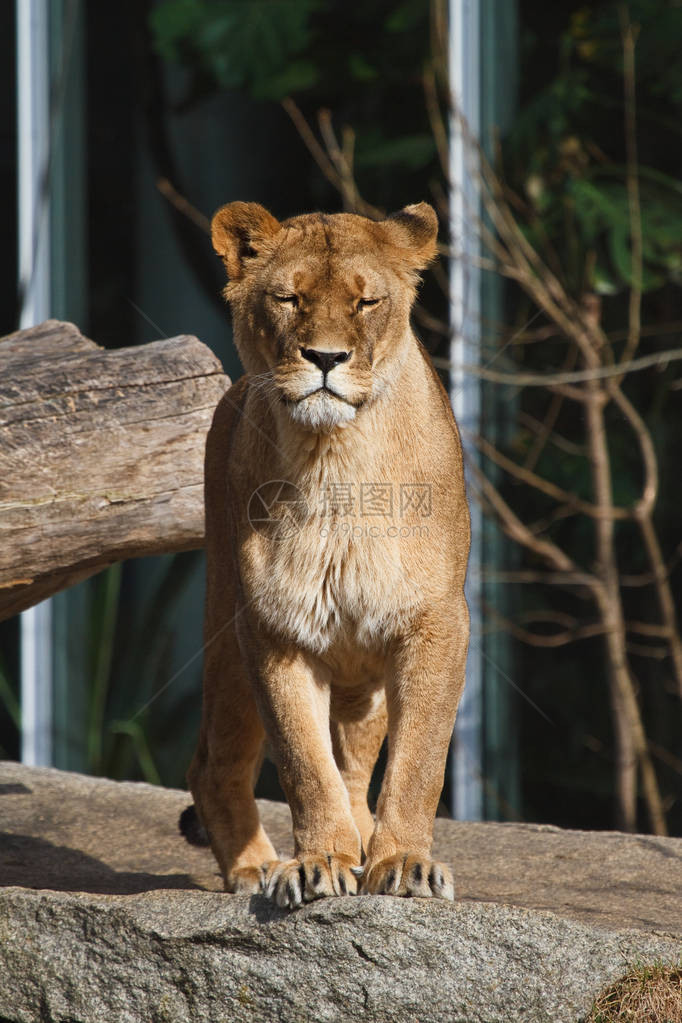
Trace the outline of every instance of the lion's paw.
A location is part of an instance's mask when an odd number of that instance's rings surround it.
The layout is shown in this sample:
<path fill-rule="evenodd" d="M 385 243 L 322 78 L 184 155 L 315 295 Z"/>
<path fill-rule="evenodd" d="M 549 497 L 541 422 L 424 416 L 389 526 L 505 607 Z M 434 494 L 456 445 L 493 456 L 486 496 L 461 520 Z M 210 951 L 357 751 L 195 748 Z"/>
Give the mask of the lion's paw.
<path fill-rule="evenodd" d="M 420 854 L 402 853 L 380 861 L 364 871 L 361 887 L 361 894 L 386 894 L 407 897 L 434 897 L 454 901 L 454 882 L 452 872 L 446 864 L 434 861 Z"/>
<path fill-rule="evenodd" d="M 286 861 L 277 861 L 267 867 L 262 890 L 264 894 L 282 908 L 297 908 L 303 904 L 323 897 L 353 895 L 357 895 L 357 879 L 353 871 L 361 869 L 354 865 L 352 858 L 341 854 L 324 854 L 320 855 L 305 855 L 300 858 Z"/>
<path fill-rule="evenodd" d="M 271 867 L 280 862 L 276 860 L 264 864 L 260 867 L 241 867 L 235 868 L 229 872 L 226 888 L 231 894 L 245 895 L 258 894 L 263 892 L 266 875 Z"/>

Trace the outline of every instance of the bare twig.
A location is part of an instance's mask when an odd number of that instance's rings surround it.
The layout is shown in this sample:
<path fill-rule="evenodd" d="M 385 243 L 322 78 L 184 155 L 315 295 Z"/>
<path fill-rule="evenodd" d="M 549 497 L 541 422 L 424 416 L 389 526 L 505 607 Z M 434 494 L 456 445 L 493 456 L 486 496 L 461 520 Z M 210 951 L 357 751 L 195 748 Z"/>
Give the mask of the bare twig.
<path fill-rule="evenodd" d="M 679 695 L 682 700 L 682 642 L 677 625 L 677 620 L 674 601 L 657 535 L 653 525 L 651 514 L 647 514 L 639 520 L 644 543 L 652 566 L 657 596 L 662 619 L 667 638 Z"/>
<path fill-rule="evenodd" d="M 461 428 L 462 434 L 478 447 L 484 454 L 499 466 L 519 480 L 564 504 L 568 507 L 594 518 L 606 515 L 611 519 L 625 519 L 631 517 L 629 510 L 617 507 L 610 507 L 605 510 L 589 502 L 581 500 L 577 495 L 569 492 L 513 461 L 500 452 L 488 441 L 483 437 L 473 435 Z"/>
<path fill-rule="evenodd" d="M 158 191 L 181 213 L 203 231 L 210 235 L 210 219 L 207 217 L 175 189 L 171 182 L 166 178 L 158 178 L 156 184 Z"/>
<path fill-rule="evenodd" d="M 415 319 L 421 326 L 438 334 L 444 337 L 450 337 L 450 329 L 448 324 L 442 320 L 432 315 L 421 305 L 417 304 L 412 311 Z"/>
<path fill-rule="evenodd" d="M 627 364 L 632 358 L 640 342 L 643 259 L 642 223 L 639 190 L 636 124 L 635 46 L 637 32 L 630 20 L 627 5 L 623 4 L 619 10 L 621 23 L 623 54 L 624 110 L 624 130 L 626 150 L 626 182 L 630 227 L 631 257 L 631 284 L 630 288 L 628 337 L 620 363 Z"/>
<path fill-rule="evenodd" d="M 640 768 L 644 795 L 648 806 L 652 829 L 657 834 L 666 834 L 665 815 L 657 780 L 648 748 L 646 734 L 637 700 L 634 681 L 627 660 L 626 633 L 614 542 L 614 520 L 605 516 L 595 520 L 595 534 L 601 586 L 594 591 L 606 632 L 610 686 L 617 742 L 617 778 L 621 824 L 625 830 L 634 831 L 636 826 L 637 762 Z M 598 505 L 605 510 L 613 507 L 611 475 L 604 411 L 608 395 L 595 378 L 585 382 L 589 399 L 586 405 L 587 419 L 587 440 L 595 495 Z M 621 401 L 624 397 L 615 384 L 609 388 L 612 395 Z M 599 315 L 598 303 L 591 303 L 588 314 L 593 317 Z M 645 482 L 644 495 L 648 496 L 652 484 Z"/>
<path fill-rule="evenodd" d="M 624 373 L 637 372 L 653 366 L 682 360 L 682 348 L 642 356 L 629 362 L 616 365 L 598 366 L 589 369 L 567 372 L 542 374 L 517 372 L 507 373 L 472 365 L 466 365 L 460 368 L 467 372 L 492 382 L 517 387 L 546 387 L 584 383 L 591 380 L 602 380 L 612 378 L 621 378 Z M 448 360 L 440 359 L 441 368 L 455 368 Z"/>
<path fill-rule="evenodd" d="M 579 457 L 584 457 L 586 453 L 583 445 L 575 443 L 553 429 L 548 438 L 548 442 L 552 444 L 569 455 Z M 519 414 L 519 422 L 537 434 L 544 433 L 544 424 L 528 413 L 520 409 Z"/>
<path fill-rule="evenodd" d="M 356 211 L 362 203 L 358 193 L 349 156 L 352 156 L 354 145 L 354 134 L 348 129 L 344 131 L 345 144 L 343 150 L 339 144 L 333 129 L 331 112 L 326 109 L 318 111 L 318 122 L 327 153 L 331 159 L 338 174 L 341 184 L 341 192 L 344 202 L 344 208 L 348 211 Z"/>
<path fill-rule="evenodd" d="M 504 616 L 494 607 L 484 602 L 486 613 L 503 628 L 516 638 L 528 645 L 545 648 L 555 648 L 584 639 L 603 635 L 605 630 L 603 623 L 599 623 L 583 626 L 576 625 L 569 629 L 549 634 L 535 632 Z"/>
<path fill-rule="evenodd" d="M 299 107 L 291 97 L 286 97 L 282 102 L 282 106 L 291 119 L 305 145 L 318 166 L 327 179 L 342 196 L 347 196 L 348 183 L 344 175 L 338 169 L 328 153 L 318 141 Z M 354 210 L 372 219 L 379 220 L 384 218 L 385 213 L 362 199 L 354 184 L 353 188 L 354 200 Z M 344 156 L 339 149 L 338 144 L 334 141 L 335 155 L 340 154 L 342 160 Z"/>
<path fill-rule="evenodd" d="M 650 743 L 650 747 L 654 755 L 673 770 L 682 775 L 682 759 L 674 755 L 656 743 Z"/>
<path fill-rule="evenodd" d="M 443 174 L 446 180 L 450 177 L 448 136 L 444 119 L 440 113 L 435 69 L 431 66 L 426 69 L 423 76 L 423 86 L 426 109 L 437 150 Z"/>
<path fill-rule="evenodd" d="M 652 585 L 659 580 L 668 579 L 672 573 L 682 560 L 682 541 L 678 545 L 673 555 L 667 563 L 663 563 L 657 572 L 648 572 L 636 574 L 632 574 L 622 573 L 620 579 L 621 585 L 625 587 L 643 587 Z"/>
<path fill-rule="evenodd" d="M 669 649 L 665 646 L 655 646 L 647 645 L 628 640 L 626 643 L 626 649 L 628 653 L 633 653 L 641 657 L 646 657 L 660 661 L 669 656 Z"/>
<path fill-rule="evenodd" d="M 564 396 L 559 394 L 553 394 L 543 422 L 525 461 L 525 467 L 530 470 L 534 469 L 553 432 L 565 400 Z M 573 344 L 568 350 L 564 364 L 564 370 L 569 371 L 574 367 L 577 356 L 577 349 Z"/>
<path fill-rule="evenodd" d="M 485 580 L 513 584 L 536 584 L 556 586 L 567 588 L 576 588 L 578 597 L 582 595 L 585 599 L 591 599 L 592 595 L 591 586 L 594 580 L 590 575 L 581 573 L 558 572 L 523 570 L 507 570 L 509 571 L 484 569 L 482 575 Z"/>
<path fill-rule="evenodd" d="M 519 543 L 534 553 L 552 568 L 559 571 L 583 576 L 583 585 L 594 585 L 597 581 L 588 573 L 581 573 L 578 567 L 566 553 L 551 540 L 534 536 L 525 524 L 521 521 L 494 486 L 474 463 L 470 462 L 469 467 L 479 488 L 499 518 L 502 526 L 506 533 Z"/>
<path fill-rule="evenodd" d="M 651 435 L 642 418 L 632 403 L 616 384 L 609 384 L 608 389 L 614 400 L 629 423 L 636 437 L 640 450 L 644 471 L 644 480 L 641 496 L 634 509 L 636 514 L 640 518 L 653 513 L 658 491 L 658 468 L 656 455 Z"/>
<path fill-rule="evenodd" d="M 640 337 L 656 337 L 664 335 L 677 334 L 682 333 L 682 321 L 673 321 L 666 323 L 659 323 L 647 325 L 642 324 L 639 329 L 639 333 Z M 607 335 L 610 341 L 614 341 L 627 340 L 629 333 L 629 327 L 624 330 L 617 330 L 609 331 Z"/>

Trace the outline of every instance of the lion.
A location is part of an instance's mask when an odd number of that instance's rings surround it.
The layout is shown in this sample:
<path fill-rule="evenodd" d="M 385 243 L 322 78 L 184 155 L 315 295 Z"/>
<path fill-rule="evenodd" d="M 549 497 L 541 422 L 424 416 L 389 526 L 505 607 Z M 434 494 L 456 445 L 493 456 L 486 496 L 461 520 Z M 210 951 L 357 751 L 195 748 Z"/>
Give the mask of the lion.
<path fill-rule="evenodd" d="M 246 373 L 219 402 L 207 440 L 205 475 L 207 575 L 203 707 L 198 746 L 187 777 L 196 806 L 229 893 L 264 893 L 279 906 L 293 908 L 320 897 L 371 893 L 454 899 L 452 868 L 431 858 L 432 833 L 457 706 L 463 689 L 470 619 L 463 592 L 469 545 L 469 521 L 458 432 L 447 396 L 409 321 L 420 273 L 436 255 L 437 217 L 428 203 L 414 204 L 379 222 L 349 213 L 300 215 L 281 222 L 258 203 L 233 202 L 218 209 L 212 220 L 212 242 L 226 268 L 235 342 Z M 292 813 L 295 858 L 281 861 L 260 823 L 254 791 L 266 740 Z M 374 817 L 366 802 L 372 772 L 385 736 L 389 755 Z"/>

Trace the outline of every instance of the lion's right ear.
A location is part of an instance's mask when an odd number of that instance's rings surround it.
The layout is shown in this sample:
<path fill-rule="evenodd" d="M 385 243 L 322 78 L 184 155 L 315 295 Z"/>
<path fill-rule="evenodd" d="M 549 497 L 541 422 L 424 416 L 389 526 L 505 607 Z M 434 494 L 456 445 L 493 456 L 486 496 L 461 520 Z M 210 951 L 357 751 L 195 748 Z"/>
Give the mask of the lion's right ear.
<path fill-rule="evenodd" d="M 425 201 L 405 207 L 381 223 L 391 243 L 402 250 L 408 262 L 414 270 L 422 270 L 435 258 L 437 250 L 438 218 L 433 208 Z"/>
<path fill-rule="evenodd" d="M 264 246 L 279 232 L 281 225 L 264 207 L 256 203 L 246 202 L 233 202 L 220 208 L 213 217 L 211 224 L 211 236 L 214 249 L 223 258 L 228 277 L 231 281 L 241 279 L 248 268 L 248 261 L 256 257 Z"/>

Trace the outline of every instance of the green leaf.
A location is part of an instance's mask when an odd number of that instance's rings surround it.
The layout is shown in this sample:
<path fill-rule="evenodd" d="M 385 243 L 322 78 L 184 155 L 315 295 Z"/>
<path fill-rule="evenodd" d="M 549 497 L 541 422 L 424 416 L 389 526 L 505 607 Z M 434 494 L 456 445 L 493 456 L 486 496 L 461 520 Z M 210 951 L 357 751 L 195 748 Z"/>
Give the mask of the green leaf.
<path fill-rule="evenodd" d="M 613 228 L 608 235 L 608 244 L 609 250 L 614 267 L 622 280 L 630 285 L 632 278 L 632 261 L 631 250 L 628 231 L 620 226 Z"/>
<path fill-rule="evenodd" d="M 261 82 L 254 86 L 254 98 L 264 100 L 268 99 L 278 101 L 291 94 L 301 92 L 314 86 L 318 79 L 318 73 L 313 63 L 308 61 L 301 60 L 292 62 L 283 72 L 268 79 L 264 78 Z"/>
<path fill-rule="evenodd" d="M 302 57 L 311 39 L 310 18 L 323 0 L 223 0 L 162 0 L 149 15 L 156 50 L 164 57 L 194 68 L 198 66 L 222 88 L 249 87 L 257 98 L 280 99 L 289 92 L 308 87 L 316 81 L 315 65 Z"/>
<path fill-rule="evenodd" d="M 152 9 L 149 16 L 149 24 L 151 29 L 156 52 L 165 59 L 172 61 L 180 61 L 182 52 L 182 41 L 191 38 L 201 23 L 203 15 L 203 0 L 166 0 Z"/>
<path fill-rule="evenodd" d="M 351 78 L 357 81 L 366 82 L 376 80 L 379 76 L 377 69 L 372 66 L 362 54 L 354 52 L 349 55 L 348 62 L 348 69 Z"/>
<path fill-rule="evenodd" d="M 21 726 L 21 711 L 19 701 L 15 693 L 2 663 L 0 663 L 0 706 L 3 705 L 14 725 L 18 730 Z"/>
<path fill-rule="evenodd" d="M 408 0 L 396 6 L 385 21 L 385 28 L 387 32 L 395 33 L 413 31 L 425 15 L 427 8 L 423 0 Z"/>
<path fill-rule="evenodd" d="M 113 721 L 110 726 L 110 731 L 114 734 L 121 734 L 129 736 L 133 744 L 140 768 L 146 781 L 150 784 L 161 785 L 161 779 L 152 755 L 150 747 L 143 726 L 137 721 L 132 719 L 125 721 Z"/>
<path fill-rule="evenodd" d="M 376 141 L 370 144 L 358 138 L 357 157 L 357 165 L 364 167 L 374 167 L 384 165 L 399 165 L 408 170 L 417 170 L 427 165 L 434 156 L 436 151 L 435 142 L 430 134 L 418 133 L 387 141 Z"/>
<path fill-rule="evenodd" d="M 605 296 L 611 296 L 617 294 L 620 289 L 619 284 L 614 278 L 612 273 L 606 269 L 598 262 L 593 269 L 591 279 L 591 288 L 598 294 Z"/>

